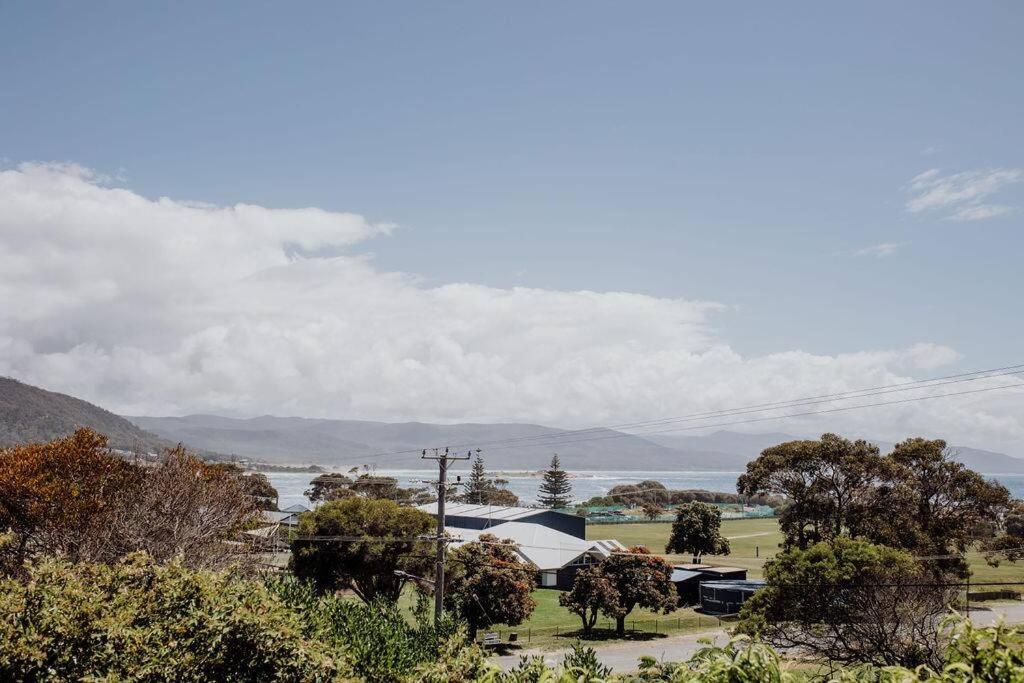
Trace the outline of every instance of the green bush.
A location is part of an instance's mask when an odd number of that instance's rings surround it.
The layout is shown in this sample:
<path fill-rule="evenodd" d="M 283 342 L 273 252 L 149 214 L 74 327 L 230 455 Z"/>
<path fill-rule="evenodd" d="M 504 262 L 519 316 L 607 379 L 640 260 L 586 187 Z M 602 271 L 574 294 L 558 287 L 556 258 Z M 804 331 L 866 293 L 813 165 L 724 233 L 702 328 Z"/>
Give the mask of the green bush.
<path fill-rule="evenodd" d="M 306 637 L 300 617 L 260 583 L 221 573 L 190 570 L 178 564 L 156 565 L 145 555 L 132 555 L 116 565 L 72 564 L 51 558 L 28 567 L 27 581 L 0 579 L 0 681 L 69 681 L 92 680 L 125 681 L 337 681 L 349 669 L 340 649 Z"/>

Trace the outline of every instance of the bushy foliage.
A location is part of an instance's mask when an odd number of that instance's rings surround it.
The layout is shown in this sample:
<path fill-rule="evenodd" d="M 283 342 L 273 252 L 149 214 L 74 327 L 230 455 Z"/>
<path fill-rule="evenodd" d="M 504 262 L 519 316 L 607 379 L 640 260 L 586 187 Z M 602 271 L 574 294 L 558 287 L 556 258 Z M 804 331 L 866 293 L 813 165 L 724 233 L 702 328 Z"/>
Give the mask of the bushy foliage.
<path fill-rule="evenodd" d="M 581 620 L 583 636 L 587 636 L 591 633 L 600 613 L 614 610 L 619 605 L 620 594 L 598 565 L 577 572 L 571 589 L 559 595 L 559 604 L 578 616 Z"/>
<path fill-rule="evenodd" d="M 721 510 L 711 505 L 700 502 L 693 502 L 679 506 L 665 550 L 666 553 L 692 553 L 696 562 L 703 554 L 718 555 L 728 555 L 730 551 L 730 542 L 721 534 Z"/>
<path fill-rule="evenodd" d="M 532 613 L 537 604 L 531 596 L 534 586 L 535 569 L 521 560 L 512 541 L 501 541 L 493 534 L 481 534 L 479 541 L 462 544 L 449 552 L 449 570 L 446 575 L 445 606 L 466 623 L 471 638 L 475 637 L 478 629 L 496 623 L 513 626 L 523 623 Z"/>
<path fill-rule="evenodd" d="M 993 534 L 1002 512 L 1011 504 L 1008 490 L 953 460 L 944 441 L 916 438 L 902 441 L 888 455 L 880 455 L 878 447 L 863 440 L 852 441 L 827 433 L 819 439 L 787 442 L 764 450 L 759 457 L 747 464 L 747 469 L 737 482 L 738 491 L 743 495 L 773 494 L 786 496 L 789 502 L 779 515 L 786 546 L 803 548 L 839 537 L 864 538 L 873 542 L 909 550 L 924 556 L 964 552 L 983 530 Z M 965 575 L 966 563 L 956 560 L 935 564 L 942 571 L 955 570 Z"/>
<path fill-rule="evenodd" d="M 179 446 L 166 452 L 158 462 L 144 467 L 126 461 L 108 450 L 106 438 L 88 429 L 79 429 L 69 436 L 49 442 L 0 449 L 0 531 L 9 531 L 15 539 L 2 549 L 8 557 L 0 563 L 17 567 L 26 558 L 43 555 L 58 555 L 71 560 L 112 562 L 131 552 L 144 551 L 160 561 L 178 557 L 193 567 L 221 566 L 238 559 L 238 553 L 223 541 L 253 522 L 260 512 L 255 498 L 245 490 L 239 470 L 231 466 L 207 465 Z"/>
<path fill-rule="evenodd" d="M 766 587 L 748 600 L 741 611 L 739 631 L 761 637 L 774 646 L 798 649 L 831 662 L 915 666 L 923 664 L 935 665 L 943 655 L 938 623 L 954 596 L 956 586 L 946 586 L 940 577 L 924 567 L 907 552 L 858 540 L 839 537 L 828 543 L 819 543 L 805 550 L 790 547 L 765 565 Z"/>
<path fill-rule="evenodd" d="M 366 603 L 381 599 L 396 603 L 407 581 L 394 573 L 399 570 L 417 575 L 430 571 L 433 543 L 415 540 L 432 530 L 435 524 L 433 516 L 415 508 L 403 507 L 392 501 L 354 497 L 341 500 L 332 500 L 300 516 L 298 535 L 292 542 L 292 569 L 299 578 L 310 581 L 323 592 L 349 588 Z M 343 537 L 335 542 L 329 537 Z M 354 538 L 365 538 L 369 540 L 350 540 Z"/>
<path fill-rule="evenodd" d="M 130 556 L 116 565 L 74 564 L 53 558 L 29 565 L 26 583 L 9 578 L 0 581 L 0 681 L 71 681 L 88 680 L 131 681 L 324 681 L 343 676 L 348 669 L 342 651 L 325 642 L 307 637 L 299 616 L 263 585 L 224 573 L 191 570 L 173 562 L 160 566 L 142 554 Z"/>
<path fill-rule="evenodd" d="M 620 636 L 625 634 L 625 619 L 638 606 L 655 612 L 660 611 L 668 613 L 678 605 L 678 595 L 670 579 L 672 568 L 664 559 L 651 554 L 643 547 L 637 546 L 624 553 L 612 554 L 597 567 L 614 590 L 615 601 L 602 606 L 602 612 L 607 616 L 616 620 L 616 631 Z"/>
<path fill-rule="evenodd" d="M 456 660 L 463 656 L 459 649 L 466 644 L 465 634 L 461 624 L 449 617 L 435 625 L 430 605 L 424 596 L 420 595 L 412 620 L 392 603 L 381 600 L 366 605 L 335 594 L 321 595 L 308 584 L 289 577 L 283 577 L 270 583 L 271 590 L 301 617 L 306 636 L 345 652 L 352 671 L 365 680 L 384 683 L 407 680 L 413 670 L 435 663 L 442 654 Z"/>

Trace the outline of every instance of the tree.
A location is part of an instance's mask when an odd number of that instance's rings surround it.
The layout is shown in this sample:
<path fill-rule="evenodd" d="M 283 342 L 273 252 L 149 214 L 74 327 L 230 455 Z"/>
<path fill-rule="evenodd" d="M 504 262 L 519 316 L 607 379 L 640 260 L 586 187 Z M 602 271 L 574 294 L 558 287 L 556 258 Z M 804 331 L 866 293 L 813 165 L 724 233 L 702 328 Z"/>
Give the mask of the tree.
<path fill-rule="evenodd" d="M 740 632 L 761 637 L 770 644 L 809 653 L 833 663 L 914 666 L 923 665 L 938 666 L 941 662 L 940 620 L 957 594 L 957 582 L 944 580 L 915 560 L 908 552 L 856 539 L 841 537 L 803 549 L 793 547 L 781 553 L 765 565 L 766 588 L 754 594 L 741 611 Z"/>
<path fill-rule="evenodd" d="M 482 455 L 478 452 L 472 464 L 471 470 L 466 483 L 464 493 L 455 497 L 455 501 L 483 505 L 518 506 L 520 501 L 516 495 L 503 487 L 508 484 L 505 480 L 489 478 L 484 467 Z"/>
<path fill-rule="evenodd" d="M 689 553 L 693 555 L 693 560 L 696 564 L 704 554 L 717 555 L 728 555 L 730 551 L 729 541 L 721 533 L 721 512 L 717 507 L 701 502 L 679 505 L 665 553 Z"/>
<path fill-rule="evenodd" d="M 862 440 L 852 442 L 832 434 L 825 434 L 820 439 L 787 442 L 764 450 L 760 456 L 747 464 L 746 472 L 738 480 L 737 489 L 742 495 L 774 494 L 787 496 L 789 502 L 779 515 L 780 527 L 785 535 L 785 544 L 805 548 L 814 543 L 844 534 L 858 535 L 864 527 L 872 502 L 870 493 L 884 472 L 885 466 L 877 447 Z"/>
<path fill-rule="evenodd" d="M 573 584 L 570 590 L 563 593 L 559 596 L 559 604 L 581 618 L 583 635 L 587 637 L 591 634 L 600 612 L 606 612 L 614 610 L 619 604 L 619 594 L 608 578 L 602 571 L 598 565 L 581 571 L 576 574 Z"/>
<path fill-rule="evenodd" d="M 1011 502 L 1008 490 L 997 482 L 992 482 L 958 462 L 953 461 L 944 441 L 915 438 L 898 443 L 888 457 L 890 474 L 871 501 L 870 523 L 862 535 L 872 541 L 910 550 L 920 555 L 936 555 L 965 552 L 981 534 L 995 535 L 1001 517 Z M 951 560 L 930 565 L 942 571 L 954 570 L 963 577 L 969 571 L 964 560 Z"/>
<path fill-rule="evenodd" d="M 519 625 L 529 618 L 537 604 L 531 596 L 534 586 L 535 569 L 521 560 L 512 541 L 502 541 L 490 534 L 482 534 L 477 541 L 462 544 L 449 552 L 449 568 L 446 574 L 445 607 L 466 622 L 470 639 L 474 639 L 479 628 L 494 624 Z"/>
<path fill-rule="evenodd" d="M 367 498 L 384 499 L 407 505 L 416 505 L 429 502 L 433 500 L 425 488 L 405 488 L 398 486 L 398 480 L 394 477 L 376 475 L 372 473 L 364 473 L 354 478 L 336 473 L 327 473 L 314 478 L 305 496 L 315 503 L 343 499 L 356 496 Z"/>
<path fill-rule="evenodd" d="M 979 533 L 995 534 L 1001 512 L 1010 504 L 1009 492 L 998 483 L 991 482 L 952 459 L 943 440 L 909 439 L 895 446 L 891 454 L 880 456 L 876 447 L 863 441 L 852 442 L 827 433 L 818 441 L 792 441 L 768 449 L 748 465 L 737 486 L 740 493 L 750 495 L 771 493 L 786 495 L 789 501 L 780 514 L 780 526 L 785 534 L 784 547 L 806 548 L 820 541 L 846 537 L 857 537 L 926 555 L 963 553 Z M 958 559 L 932 565 L 939 571 L 955 569 L 963 575 L 967 565 Z"/>
<path fill-rule="evenodd" d="M 353 481 L 347 476 L 335 473 L 326 473 L 318 476 L 310 482 L 310 488 L 305 491 L 305 496 L 314 504 L 326 501 L 335 490 L 347 488 Z"/>
<path fill-rule="evenodd" d="M 132 552 L 143 551 L 158 562 L 166 562 L 178 556 L 186 566 L 197 568 L 218 568 L 245 558 L 238 547 L 224 542 L 258 521 L 261 507 L 259 500 L 246 487 L 245 480 L 236 469 L 205 464 L 180 445 L 167 451 L 156 466 L 144 468 L 135 486 L 120 497 L 109 518 L 104 533 L 95 534 L 93 560 L 110 561 Z"/>
<path fill-rule="evenodd" d="M 664 508 L 660 505 L 656 503 L 645 503 L 642 508 L 645 517 L 650 521 L 654 521 L 661 515 L 664 513 Z"/>
<path fill-rule="evenodd" d="M 367 604 L 378 598 L 396 603 L 407 580 L 394 574 L 401 571 L 417 575 L 430 571 L 433 542 L 416 540 L 431 531 L 435 524 L 433 516 L 415 508 L 403 507 L 392 501 L 354 497 L 322 504 L 314 510 L 300 515 L 298 534 L 291 544 L 292 555 L 291 566 L 297 577 L 311 581 L 320 591 L 333 591 L 349 588 Z M 324 537 L 343 536 L 336 541 Z"/>
<path fill-rule="evenodd" d="M 259 472 L 248 472 L 240 474 L 240 482 L 245 493 L 251 497 L 259 509 L 274 511 L 278 510 L 278 500 L 279 496 L 277 491 L 270 482 L 266 474 Z"/>
<path fill-rule="evenodd" d="M 544 472 L 543 480 L 539 488 L 540 493 L 539 500 L 542 506 L 549 508 L 566 508 L 572 501 L 571 494 L 572 488 L 568 474 L 561 468 L 559 457 L 555 454 L 548 469 Z"/>
<path fill-rule="evenodd" d="M 997 567 L 1002 559 L 1012 562 L 1024 559 L 1024 500 L 1014 500 L 1007 507 L 1004 513 L 1000 515 L 997 534 L 983 544 L 987 563 Z"/>
<path fill-rule="evenodd" d="M 141 477 L 141 471 L 109 451 L 106 437 L 86 428 L 80 428 L 71 435 L 45 443 L 21 445 L 0 450 L 0 530 L 6 530 L 14 536 L 4 547 L 13 556 L 12 563 L 17 565 L 26 556 L 38 553 L 59 554 L 74 560 L 88 558 L 95 549 L 96 538 L 106 536 L 110 520 L 121 498 L 134 491 Z"/>
<path fill-rule="evenodd" d="M 606 605 L 602 610 L 606 615 L 616 620 L 616 631 L 619 636 L 625 635 L 625 619 L 637 605 L 652 611 L 670 612 L 677 606 L 678 598 L 670 579 L 673 568 L 665 560 L 650 554 L 645 548 L 638 546 L 632 548 L 626 553 L 616 553 L 607 558 L 598 566 L 600 571 L 617 593 L 618 598 L 615 603 Z"/>

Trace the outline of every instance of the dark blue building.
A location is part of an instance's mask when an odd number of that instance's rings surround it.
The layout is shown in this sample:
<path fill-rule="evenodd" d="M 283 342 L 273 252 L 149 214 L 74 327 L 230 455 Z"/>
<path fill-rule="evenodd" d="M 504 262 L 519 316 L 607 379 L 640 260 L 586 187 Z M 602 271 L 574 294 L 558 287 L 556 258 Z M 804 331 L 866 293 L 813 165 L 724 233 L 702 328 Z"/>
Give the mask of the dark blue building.
<path fill-rule="evenodd" d="M 445 524 L 450 527 L 480 530 L 508 522 L 526 522 L 541 525 L 581 539 L 586 537 L 586 521 L 583 517 L 549 509 L 537 508 L 510 507 L 458 503 L 446 505 Z M 418 506 L 418 508 L 437 517 L 437 503 Z"/>

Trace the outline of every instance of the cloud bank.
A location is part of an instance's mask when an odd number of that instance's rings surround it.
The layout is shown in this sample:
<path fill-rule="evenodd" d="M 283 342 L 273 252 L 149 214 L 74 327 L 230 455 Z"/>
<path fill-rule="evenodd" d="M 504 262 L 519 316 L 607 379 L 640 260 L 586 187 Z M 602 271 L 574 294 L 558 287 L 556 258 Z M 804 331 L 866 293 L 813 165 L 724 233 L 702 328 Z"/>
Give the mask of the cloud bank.
<path fill-rule="evenodd" d="M 122 414 L 176 414 L 204 412 L 238 415 L 268 414 L 393 420 L 460 421 L 516 420 L 574 427 L 666 417 L 905 381 L 917 374 L 932 375 L 959 357 L 953 349 L 926 342 L 907 348 L 826 356 L 795 350 L 754 357 L 741 356 L 713 331 L 719 303 L 660 298 L 627 292 L 555 291 L 526 288 L 500 289 L 469 283 L 427 286 L 410 274 L 383 272 L 352 249 L 393 229 L 356 215 L 309 209 L 273 209 L 244 204 L 224 207 L 142 196 L 76 165 L 28 164 L 0 173 L 0 374 L 85 398 Z M 782 423 L 759 423 L 756 428 L 811 433 L 825 428 L 888 438 L 926 431 L 976 445 L 1005 446 L 1024 436 L 1017 393 L 918 403 Z"/>

